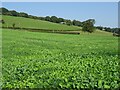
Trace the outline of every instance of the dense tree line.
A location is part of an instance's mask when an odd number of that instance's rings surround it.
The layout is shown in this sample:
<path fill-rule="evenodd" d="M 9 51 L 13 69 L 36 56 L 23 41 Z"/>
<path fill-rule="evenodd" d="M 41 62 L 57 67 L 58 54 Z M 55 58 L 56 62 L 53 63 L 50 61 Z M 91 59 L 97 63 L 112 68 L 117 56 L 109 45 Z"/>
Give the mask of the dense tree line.
<path fill-rule="evenodd" d="M 96 26 L 97 29 L 109 32 L 116 33 L 120 34 L 120 28 L 112 28 L 108 27 Z"/>

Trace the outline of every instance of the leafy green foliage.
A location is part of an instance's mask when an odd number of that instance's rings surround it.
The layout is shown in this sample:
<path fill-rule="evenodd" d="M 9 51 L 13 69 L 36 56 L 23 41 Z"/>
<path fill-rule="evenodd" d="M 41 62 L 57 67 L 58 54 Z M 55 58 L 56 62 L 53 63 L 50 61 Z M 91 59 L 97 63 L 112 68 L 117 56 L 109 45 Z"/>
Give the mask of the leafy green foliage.
<path fill-rule="evenodd" d="M 13 30 L 15 27 L 15 23 L 12 24 Z"/>
<path fill-rule="evenodd" d="M 74 89 L 87 88 L 118 88 L 120 84 L 119 75 L 120 72 L 119 67 L 119 61 L 117 53 L 118 42 L 118 38 L 114 37 L 110 34 L 102 33 L 103 34 L 96 33 L 98 34 L 94 34 L 86 35 L 88 34 L 74 35 L 64 35 L 58 34 L 42 33 L 38 33 L 23 31 L 7 30 L 3 29 L 3 60 L 2 58 L 3 63 L 2 67 L 3 71 L 3 83 L 2 87 L 5 88 L 56 88 L 61 89 L 70 88 Z"/>
<path fill-rule="evenodd" d="M 19 13 L 20 18 L 21 17 L 25 17 L 28 18 L 28 14 L 27 14 L 23 12 Z"/>
<path fill-rule="evenodd" d="M 73 19 L 73 23 L 72 21 L 73 25 L 78 26 L 82 26 L 82 23 L 80 21 L 74 20 Z"/>
<path fill-rule="evenodd" d="M 83 26 L 82 30 L 85 32 L 90 32 L 90 33 L 94 32 L 95 28 L 94 26 L 95 22 L 95 20 L 94 19 L 90 19 L 88 20 L 84 22 L 83 21 Z"/>
<path fill-rule="evenodd" d="M 5 24 L 5 22 L 2 18 L 2 20 L 0 20 L 0 23 Z"/>

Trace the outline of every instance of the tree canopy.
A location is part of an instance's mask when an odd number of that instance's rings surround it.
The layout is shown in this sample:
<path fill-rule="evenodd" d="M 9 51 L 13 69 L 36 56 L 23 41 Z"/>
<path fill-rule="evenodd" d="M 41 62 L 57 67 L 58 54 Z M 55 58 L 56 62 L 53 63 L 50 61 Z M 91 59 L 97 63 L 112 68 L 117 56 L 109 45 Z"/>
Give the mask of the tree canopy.
<path fill-rule="evenodd" d="M 84 22 L 83 23 L 83 31 L 86 32 L 90 32 L 90 33 L 94 32 L 95 28 L 94 26 L 95 22 L 95 20 L 94 19 L 90 19 Z"/>

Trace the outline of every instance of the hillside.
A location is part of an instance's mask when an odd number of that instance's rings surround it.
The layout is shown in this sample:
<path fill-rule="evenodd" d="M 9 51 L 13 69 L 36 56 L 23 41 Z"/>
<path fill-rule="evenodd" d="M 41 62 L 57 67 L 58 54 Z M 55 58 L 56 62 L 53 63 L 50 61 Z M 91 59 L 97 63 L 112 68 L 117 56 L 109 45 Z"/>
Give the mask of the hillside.
<path fill-rule="evenodd" d="M 2 15 L 2 18 L 5 22 L 5 24 L 3 24 L 3 27 L 12 27 L 13 23 L 15 23 L 15 27 L 24 28 L 40 29 L 51 30 L 80 30 L 81 28 L 82 27 L 73 26 L 69 26 L 61 24 L 58 24 L 46 21 L 32 19 L 28 18 L 20 17 L 16 17 L 12 16 Z"/>

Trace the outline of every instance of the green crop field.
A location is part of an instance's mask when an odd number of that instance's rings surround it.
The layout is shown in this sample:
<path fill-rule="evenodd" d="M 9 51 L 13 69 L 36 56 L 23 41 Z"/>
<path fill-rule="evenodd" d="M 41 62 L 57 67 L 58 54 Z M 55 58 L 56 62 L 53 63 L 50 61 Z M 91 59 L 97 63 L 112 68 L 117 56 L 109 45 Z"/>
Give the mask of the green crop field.
<path fill-rule="evenodd" d="M 58 24 L 50 22 L 40 20 L 30 19 L 30 18 L 16 17 L 10 16 L 2 15 L 2 18 L 5 22 L 6 23 L 2 25 L 5 27 L 12 27 L 13 23 L 15 23 L 15 27 L 24 28 L 40 29 L 49 30 L 80 30 L 81 28 L 82 27 L 73 26 L 69 26 L 61 24 Z"/>
<path fill-rule="evenodd" d="M 119 69 L 118 60 L 119 62 L 118 55 L 118 39 L 117 37 L 113 37 L 112 34 L 98 31 L 92 34 L 85 33 L 81 33 L 80 35 L 59 34 L 49 33 L 29 32 L 27 31 L 11 30 L 4 29 L 2 30 L 3 36 L 3 46 L 2 50 L 3 54 L 2 62 L 3 82 L 2 88 L 8 88 L 59 88 L 74 88 L 78 89 L 83 88 L 116 88 L 120 87 L 120 83 L 119 74 L 120 73 Z M 23 24 L 26 28 L 27 27 L 26 20 L 25 18 Z M 14 18 L 11 20 L 16 19 L 18 18 Z M 51 28 L 53 28 L 52 25 L 51 23 Z M 6 16 L 6 18 L 10 18 L 8 17 Z M 35 26 L 38 28 L 40 27 Z M 22 20 L 24 19 L 19 19 Z"/>

